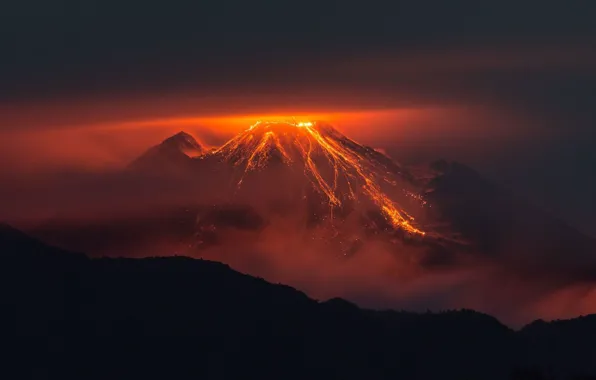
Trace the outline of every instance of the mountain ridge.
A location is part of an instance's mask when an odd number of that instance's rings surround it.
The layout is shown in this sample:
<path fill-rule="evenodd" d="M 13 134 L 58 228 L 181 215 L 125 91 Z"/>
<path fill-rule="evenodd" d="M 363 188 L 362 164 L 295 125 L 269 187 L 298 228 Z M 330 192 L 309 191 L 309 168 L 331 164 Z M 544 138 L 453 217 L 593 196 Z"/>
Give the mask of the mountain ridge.
<path fill-rule="evenodd" d="M 19 259 L 31 256 L 37 256 L 39 251 L 49 258 L 55 258 L 60 255 L 75 259 L 84 259 L 84 261 L 103 261 L 108 262 L 122 260 L 131 262 L 136 261 L 142 262 L 145 258 L 97 258 L 89 257 L 83 253 L 73 252 L 47 244 L 6 223 L 0 222 L 0 258 Z M 221 262 L 185 256 L 179 256 L 167 257 L 156 256 L 147 258 L 147 259 L 160 261 L 177 260 L 189 262 L 199 262 L 212 267 L 235 272 L 247 277 L 256 278 L 261 281 L 269 283 L 264 279 L 235 271 L 230 265 Z M 519 331 L 537 326 L 542 326 L 554 323 L 558 324 L 563 323 L 571 322 L 576 320 L 596 323 L 596 314 L 589 314 L 567 319 L 558 319 L 550 321 L 545 321 L 542 319 L 537 319 L 521 327 Z M 342 307 L 353 308 L 364 310 L 352 302 L 339 297 L 334 297 L 324 301 L 317 301 L 317 302 L 329 304 L 336 304 Z M 501 324 L 496 318 L 487 314 L 464 308 L 465 309 L 439 311 L 438 313 L 464 312 L 462 313 L 470 312 L 486 316 L 496 321 Z M 408 314 L 416 315 L 437 314 L 429 312 L 425 313 L 409 312 L 404 312 Z M 378 312 L 403 312 L 404 311 L 387 310 L 381 310 Z M 287 285 L 273 284 L 271 285 L 279 285 L 285 288 L 293 288 Z M 304 293 L 298 292 L 304 296 Z"/>
<path fill-rule="evenodd" d="M 262 279 L 239 273 L 224 264 L 181 257 L 134 259 L 81 259 L 82 255 L 54 254 L 56 250 L 11 228 L 0 227 L 1 292 L 9 309 L 0 317 L 7 334 L 2 344 L 13 345 L 8 363 L 17 366 L 24 377 L 42 371 L 46 378 L 79 378 L 86 373 L 97 379 L 135 373 L 150 378 L 200 376 L 204 378 L 221 378 L 221 360 L 235 365 L 224 370 L 227 378 L 250 375 L 265 379 L 288 378 L 327 378 L 331 377 L 380 379 L 400 377 L 459 379 L 466 377 L 493 379 L 534 379 L 542 377 L 519 377 L 519 370 L 558 374 L 564 380 L 576 375 L 596 375 L 596 363 L 580 361 L 595 355 L 596 321 L 594 315 L 562 322 L 536 322 L 515 333 L 491 316 L 469 310 L 423 313 L 366 310 L 340 299 L 318 302 L 288 286 L 271 284 Z M 583 339 L 577 347 L 566 344 L 578 333 L 566 333 L 558 327 L 562 323 L 583 334 Z M 36 351 L 13 349 L 24 339 L 37 347 Z M 49 338 L 63 343 L 58 346 L 43 342 Z M 18 366 L 23 360 L 34 361 L 34 365 Z M 562 355 L 553 362 L 553 352 Z M 35 250 L 46 252 L 41 257 Z"/>

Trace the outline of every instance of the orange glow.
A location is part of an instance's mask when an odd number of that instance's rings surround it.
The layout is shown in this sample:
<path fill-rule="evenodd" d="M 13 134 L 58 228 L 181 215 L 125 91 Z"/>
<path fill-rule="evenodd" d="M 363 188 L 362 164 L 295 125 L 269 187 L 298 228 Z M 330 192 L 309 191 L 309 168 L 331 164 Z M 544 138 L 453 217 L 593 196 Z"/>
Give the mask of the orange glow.
<path fill-rule="evenodd" d="M 253 107 L 249 112 L 223 108 L 221 104 L 211 112 L 210 103 L 205 105 L 176 98 L 167 101 L 127 101 L 103 103 L 61 103 L 0 108 L 4 124 L 12 127 L 0 132 L 0 161 L 12 163 L 0 168 L 0 175 L 7 173 L 19 174 L 67 169 L 88 170 L 121 168 L 140 155 L 149 147 L 182 130 L 194 135 L 206 149 L 217 147 L 244 130 L 256 120 L 270 121 L 291 119 L 291 114 L 298 120 L 324 120 L 355 140 L 376 148 L 386 148 L 390 145 L 399 145 L 402 156 L 395 157 L 403 161 L 411 156 L 450 157 L 469 162 L 468 156 L 486 154 L 485 144 L 468 144 L 454 156 L 450 143 L 475 139 L 494 142 L 496 138 L 519 132 L 519 122 L 499 114 L 487 113 L 480 109 L 421 106 L 389 108 L 364 108 L 348 107 L 322 108 L 323 103 L 307 108 L 298 102 L 295 109 Z M 184 105 L 174 107 L 174 103 Z"/>
<path fill-rule="evenodd" d="M 156 127 L 161 127 L 166 126 L 174 128 L 180 128 L 202 126 L 234 133 L 242 131 L 255 120 L 259 120 L 263 122 L 275 122 L 281 120 L 324 120 L 335 125 L 350 121 L 378 120 L 379 119 L 386 120 L 399 118 L 403 119 L 405 116 L 420 112 L 420 110 L 402 109 L 397 110 L 374 110 L 343 112 L 309 113 L 277 114 L 275 113 L 263 115 L 261 114 L 229 115 L 202 117 L 181 117 L 161 118 L 141 120 L 115 124 L 110 125 L 115 128 Z M 105 127 L 111 127 L 106 124 Z"/>
<path fill-rule="evenodd" d="M 426 235 L 423 231 L 413 225 L 414 220 L 380 189 L 377 178 L 379 172 L 386 173 L 386 169 L 379 170 L 380 165 L 364 156 L 358 149 L 365 149 L 344 136 L 337 136 L 338 132 L 316 122 L 292 120 L 294 121 L 259 121 L 213 152 L 212 155 L 219 155 L 239 166 L 244 166 L 244 173 L 237 186 L 241 186 L 245 175 L 252 171 L 261 169 L 269 162 L 268 158 L 276 151 L 281 157 L 282 162 L 288 165 L 296 161 L 302 162 L 305 174 L 316 190 L 326 198 L 331 210 L 342 205 L 342 197 L 338 189 L 341 179 L 347 184 L 349 199 L 357 200 L 356 185 L 379 208 L 386 219 L 394 228 L 403 230 L 411 234 Z M 313 157 L 315 153 L 324 158 L 333 171 L 333 178 L 328 181 L 322 173 L 321 164 Z"/>
<path fill-rule="evenodd" d="M 122 167 L 141 154 L 149 147 L 182 130 L 194 134 L 205 148 L 217 147 L 245 129 L 256 120 L 268 121 L 292 119 L 280 112 L 266 112 L 265 116 L 250 114 L 234 114 L 182 116 L 173 112 L 170 116 L 155 117 L 151 115 L 155 107 L 146 106 L 147 114 L 143 117 L 130 117 L 115 109 L 89 109 L 87 114 L 97 116 L 97 120 L 92 122 L 78 116 L 85 108 L 37 110 L 15 109 L 13 117 L 7 119 L 7 124 L 21 126 L 17 129 L 0 132 L 0 160 L 14 163 L 9 167 L 0 168 L 0 173 L 13 170 L 17 172 L 60 169 L 64 167 L 86 169 Z M 424 115 L 435 115 L 431 109 L 397 109 L 377 110 L 369 109 L 348 111 L 332 110 L 324 112 L 292 112 L 297 120 L 324 120 L 336 126 L 345 133 L 369 144 L 380 135 L 399 132 L 401 136 L 419 124 L 416 119 Z M 68 149 L 55 141 L 67 142 Z M 19 120 L 31 114 L 32 120 Z"/>

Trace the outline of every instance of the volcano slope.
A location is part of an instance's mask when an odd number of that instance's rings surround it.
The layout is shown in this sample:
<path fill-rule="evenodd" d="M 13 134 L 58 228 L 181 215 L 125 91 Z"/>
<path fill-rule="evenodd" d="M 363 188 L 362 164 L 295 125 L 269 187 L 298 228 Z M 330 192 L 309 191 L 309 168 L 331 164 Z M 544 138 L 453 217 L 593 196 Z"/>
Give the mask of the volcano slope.
<path fill-rule="evenodd" d="M 378 152 L 360 145 L 344 136 L 329 125 L 312 122 L 258 122 L 212 153 L 216 158 L 240 168 L 241 175 L 237 183 L 239 189 L 253 172 L 265 173 L 270 166 L 282 164 L 290 169 L 283 169 L 297 176 L 296 184 L 303 182 L 297 188 L 303 191 L 313 189 L 319 194 L 321 203 L 329 207 L 329 220 L 334 220 L 334 211 L 340 211 L 336 214 L 343 215 L 357 208 L 357 204 L 362 203 L 369 207 L 374 205 L 392 227 L 413 235 L 425 236 L 426 232 L 416 226 L 414 217 L 387 194 L 389 186 L 391 195 L 413 210 L 412 202 L 406 202 L 405 194 L 410 194 L 412 187 L 409 180 L 399 166 Z M 266 179 L 261 175 L 252 180 L 266 186 Z M 422 202 L 415 206 L 423 206 Z"/>
<path fill-rule="evenodd" d="M 219 173 L 223 182 L 213 187 L 220 189 L 218 203 L 227 202 L 252 205 L 258 213 L 278 226 L 283 225 L 312 239 L 325 241 L 332 251 L 347 255 L 357 252 L 369 241 L 378 240 L 386 244 L 416 244 L 434 248 L 455 241 L 452 237 L 441 234 L 432 226 L 432 211 L 420 191 L 424 189 L 408 171 L 383 154 L 354 142 L 326 123 L 293 121 L 289 122 L 257 122 L 219 148 L 197 159 L 197 167 Z"/>

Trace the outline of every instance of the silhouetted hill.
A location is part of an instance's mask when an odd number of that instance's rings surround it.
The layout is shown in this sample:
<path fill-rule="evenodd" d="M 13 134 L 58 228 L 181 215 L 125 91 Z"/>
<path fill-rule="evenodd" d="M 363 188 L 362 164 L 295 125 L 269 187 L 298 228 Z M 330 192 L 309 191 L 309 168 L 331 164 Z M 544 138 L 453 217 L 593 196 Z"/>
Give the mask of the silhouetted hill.
<path fill-rule="evenodd" d="M 270 284 L 263 280 L 236 272 L 224 264 L 181 257 L 136 259 L 88 259 L 83 255 L 52 248 L 3 224 L 0 228 L 0 258 L 1 298 L 4 305 L 1 320 L 4 351 L 2 370 L 8 373 L 2 378 L 111 379 L 152 378 L 271 379 L 507 379 L 517 367 L 516 378 L 531 378 L 542 370 L 562 375 L 594 373 L 596 316 L 550 323 L 537 322 L 518 332 L 512 331 L 492 317 L 468 310 L 421 314 L 401 312 L 365 310 L 339 298 L 320 303 L 287 286 Z"/>

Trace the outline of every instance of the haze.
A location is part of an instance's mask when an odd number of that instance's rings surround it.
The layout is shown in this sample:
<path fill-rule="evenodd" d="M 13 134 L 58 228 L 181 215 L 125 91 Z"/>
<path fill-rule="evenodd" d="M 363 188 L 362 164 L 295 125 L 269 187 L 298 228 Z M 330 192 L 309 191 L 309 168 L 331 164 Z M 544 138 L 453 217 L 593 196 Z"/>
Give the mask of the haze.
<path fill-rule="evenodd" d="M 501 2 L 455 1 L 416 2 L 394 1 L 365 6 L 357 1 L 306 1 L 286 3 L 270 1 L 178 1 L 169 7 L 158 1 L 33 1 L 8 3 L 0 12 L 0 219 L 22 223 L 43 220 L 67 213 L 91 220 L 112 217 L 127 207 L 139 209 L 154 203 L 173 203 L 194 198 L 205 185 L 201 178 L 176 199 L 169 198 L 178 181 L 145 190 L 146 178 L 123 179 L 119 171 L 153 145 L 182 130 L 192 133 L 206 148 L 217 147 L 259 119 L 295 117 L 329 122 L 346 135 L 405 164 L 415 165 L 442 159 L 464 163 L 512 193 L 592 237 L 596 237 L 596 132 L 596 55 L 594 51 L 596 3 L 584 1 Z M 383 283 L 369 284 L 370 274 L 387 266 L 382 251 L 364 274 L 347 267 L 342 275 L 329 274 L 329 282 L 345 275 L 361 287 L 342 287 L 326 283 L 312 291 L 325 296 L 342 292 L 375 305 L 400 300 L 394 305 L 410 307 L 468 305 L 508 316 L 515 322 L 539 315 L 556 317 L 565 304 L 575 302 L 570 315 L 591 311 L 594 295 L 591 285 L 581 279 L 569 286 L 553 287 L 549 280 L 537 287 L 522 285 L 521 274 L 506 265 L 436 276 L 422 268 L 405 268 L 406 274 L 424 272 L 426 280 L 382 293 Z M 242 268 L 305 287 L 326 281 L 321 271 L 312 274 L 318 280 L 311 283 L 289 267 L 329 268 L 307 253 L 304 261 L 278 263 L 276 270 L 231 256 L 227 259 Z M 502 277 L 510 281 L 502 288 L 520 293 L 514 304 L 520 306 L 532 298 L 531 310 L 509 311 L 505 292 L 494 287 Z M 487 306 L 479 295 L 460 290 L 475 284 L 499 301 Z M 255 251 L 277 251 L 278 233 L 265 243 L 256 244 Z M 135 205 L 127 203 L 131 195 L 139 195 Z M 427 291 L 445 288 L 440 294 Z M 272 256 L 268 266 L 280 259 Z"/>

